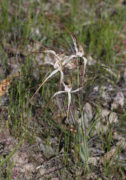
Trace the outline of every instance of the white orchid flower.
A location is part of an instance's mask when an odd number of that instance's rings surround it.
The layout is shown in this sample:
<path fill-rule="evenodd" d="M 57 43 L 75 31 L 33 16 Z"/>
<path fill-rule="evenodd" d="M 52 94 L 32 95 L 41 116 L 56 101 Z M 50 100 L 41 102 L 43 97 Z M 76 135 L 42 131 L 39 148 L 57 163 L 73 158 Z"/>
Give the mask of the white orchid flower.
<path fill-rule="evenodd" d="M 68 58 L 64 58 L 64 55 L 63 57 L 60 55 L 55 53 L 55 51 L 51 50 L 47 50 L 44 52 L 49 53 L 54 55 L 54 58 L 55 62 L 48 61 L 44 63 L 47 64 L 49 64 L 53 66 L 55 70 L 45 79 L 43 83 L 44 83 L 55 74 L 58 72 L 60 72 L 61 77 L 60 78 L 60 83 L 62 83 L 64 78 L 63 68 L 66 64 L 67 66 Z"/>
<path fill-rule="evenodd" d="M 63 68 L 66 64 L 67 66 L 67 64 L 69 60 L 69 57 L 67 60 L 67 58 L 65 59 L 59 55 L 54 52 L 56 51 L 51 50 L 47 50 L 43 52 L 50 54 L 49 53 L 53 55 L 54 55 L 54 62 L 52 61 L 53 62 L 49 61 L 45 62 L 45 64 L 49 64 L 53 66 L 55 70 L 52 72 L 51 73 L 40 85 L 39 87 L 33 95 L 30 100 L 30 102 L 35 95 L 36 94 L 38 93 L 41 88 L 47 81 L 49 79 L 53 76 L 58 72 L 60 72 L 60 83 L 63 83 L 64 77 Z"/>
<path fill-rule="evenodd" d="M 70 107 L 72 97 L 71 94 L 74 93 L 75 93 L 81 90 L 83 88 L 81 87 L 75 90 L 72 90 L 72 86 L 70 85 L 66 85 L 64 82 L 62 83 L 64 87 L 64 91 L 59 91 L 54 94 L 52 98 L 53 98 L 57 95 L 64 93 L 68 93 L 68 104 L 67 117 L 68 118 Z"/>

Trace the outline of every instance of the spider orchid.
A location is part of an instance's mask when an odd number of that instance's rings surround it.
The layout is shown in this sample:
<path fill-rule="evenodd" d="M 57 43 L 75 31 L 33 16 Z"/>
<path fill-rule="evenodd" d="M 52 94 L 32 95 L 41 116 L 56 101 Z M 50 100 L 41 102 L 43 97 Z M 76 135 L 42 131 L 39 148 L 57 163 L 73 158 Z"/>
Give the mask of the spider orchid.
<path fill-rule="evenodd" d="M 40 85 L 39 87 L 33 95 L 30 100 L 31 101 L 34 96 L 38 93 L 41 88 L 47 81 L 49 79 L 53 76 L 58 72 L 60 72 L 60 83 L 62 83 L 63 84 L 65 88 L 65 92 L 68 92 L 68 88 L 69 90 L 69 91 L 73 93 L 73 91 L 70 91 L 69 87 L 64 84 L 63 79 L 64 81 L 64 77 L 63 68 L 65 67 L 69 67 L 67 68 L 72 69 L 73 67 L 73 65 L 71 61 L 74 58 L 80 57 L 83 58 L 84 62 L 84 72 L 83 76 L 85 74 L 86 64 L 87 64 L 87 60 L 84 56 L 84 51 L 81 45 L 79 44 L 77 48 L 77 44 L 75 38 L 72 36 L 73 41 L 75 49 L 75 51 L 76 53 L 72 55 L 68 56 L 63 55 L 59 54 L 56 54 L 56 52 L 52 50 L 46 50 L 43 52 L 47 53 L 48 56 L 49 54 L 53 55 L 53 58 L 49 58 L 49 60 L 47 57 L 47 61 L 43 64 L 49 64 L 53 66 L 54 67 L 54 71 L 46 78 L 45 79 Z M 71 97 L 70 94 L 68 93 L 69 100 Z M 69 101 L 68 102 L 68 112 L 69 110 Z M 76 90 L 75 92 L 77 92 Z"/>
<path fill-rule="evenodd" d="M 69 56 L 65 56 L 64 54 L 56 54 L 55 51 L 51 50 L 46 50 L 45 53 L 49 54 L 49 53 L 53 55 L 54 55 L 55 62 L 54 63 L 52 58 L 51 61 L 48 61 L 48 59 L 45 63 L 45 64 L 49 64 L 53 66 L 55 70 L 43 81 L 42 85 L 42 87 L 44 83 L 55 74 L 58 72 L 60 72 L 61 77 L 60 78 L 60 83 L 63 83 L 64 77 L 63 68 L 66 67 L 70 69 L 72 69 L 74 67 L 72 62 L 70 62 L 71 59 L 77 56 L 73 55 Z"/>
<path fill-rule="evenodd" d="M 38 93 L 41 88 L 47 81 L 49 79 L 53 76 L 58 72 L 60 72 L 60 83 L 63 83 L 64 78 L 63 67 L 68 64 L 69 58 L 65 58 L 55 53 L 55 51 L 51 50 L 45 50 L 44 52 L 48 54 L 52 54 L 54 57 L 53 59 L 49 60 L 48 60 L 43 64 L 48 64 L 53 66 L 55 70 L 52 72 L 51 73 L 46 79 L 45 77 L 45 80 L 41 83 L 39 87 L 33 95 L 30 100 L 31 101 L 34 96 Z"/>
<path fill-rule="evenodd" d="M 59 91 L 54 94 L 52 98 L 53 98 L 57 95 L 64 93 L 68 93 L 68 104 L 67 117 L 68 118 L 70 107 L 72 97 L 71 94 L 74 93 L 75 93 L 81 90 L 83 88 L 81 87 L 75 90 L 72 90 L 72 86 L 70 85 L 66 85 L 64 82 L 62 83 L 64 87 L 64 91 Z"/>
<path fill-rule="evenodd" d="M 75 50 L 76 56 L 77 57 L 79 57 L 83 59 L 84 63 L 84 72 L 83 76 L 85 73 L 86 68 L 87 60 L 84 56 L 84 51 L 82 46 L 80 46 L 82 45 L 78 43 L 78 48 L 77 45 L 76 40 L 72 35 L 72 38 Z M 72 57 L 71 56 L 71 58 L 72 58 Z"/>

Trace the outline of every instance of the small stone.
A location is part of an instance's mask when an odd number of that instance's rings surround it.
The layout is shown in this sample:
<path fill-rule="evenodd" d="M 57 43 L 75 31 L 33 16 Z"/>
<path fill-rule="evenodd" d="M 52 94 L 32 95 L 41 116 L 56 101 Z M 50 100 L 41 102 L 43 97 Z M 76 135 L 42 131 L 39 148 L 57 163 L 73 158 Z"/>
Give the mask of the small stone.
<path fill-rule="evenodd" d="M 124 96 L 122 92 L 120 92 L 122 91 L 118 92 L 114 99 L 112 104 L 111 105 L 111 110 L 116 110 L 120 108 L 122 109 L 124 105 Z"/>
<path fill-rule="evenodd" d="M 110 114 L 110 111 L 106 109 L 103 109 L 101 112 L 101 116 L 104 118 Z"/>
<path fill-rule="evenodd" d="M 44 168 L 40 168 L 39 173 L 40 171 L 40 175 L 43 175 L 48 171 Z"/>
<path fill-rule="evenodd" d="M 88 103 L 86 103 L 83 108 L 83 112 L 82 116 L 78 119 L 79 127 L 81 127 L 82 125 L 83 129 L 88 128 L 88 126 L 93 117 L 92 106 Z"/>
<path fill-rule="evenodd" d="M 109 120 L 110 124 L 115 123 L 119 122 L 118 121 L 118 118 L 116 113 L 115 112 L 111 112 L 109 116 Z"/>

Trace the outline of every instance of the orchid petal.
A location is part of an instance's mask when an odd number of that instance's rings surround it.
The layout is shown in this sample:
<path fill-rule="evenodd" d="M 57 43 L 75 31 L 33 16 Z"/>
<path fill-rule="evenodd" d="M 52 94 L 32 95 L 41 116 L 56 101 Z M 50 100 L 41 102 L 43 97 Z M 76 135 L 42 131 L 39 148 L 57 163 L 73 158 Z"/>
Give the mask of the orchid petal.
<path fill-rule="evenodd" d="M 79 44 L 79 51 L 81 55 L 81 57 L 85 54 L 83 48 L 81 44 Z"/>
<path fill-rule="evenodd" d="M 41 88 L 45 83 L 48 79 L 49 79 L 60 70 L 57 69 L 53 71 L 43 82 Z"/>
<path fill-rule="evenodd" d="M 43 64 L 47 65 L 45 64 L 49 65 L 47 64 L 54 66 L 54 63 L 50 62 L 46 62 Z"/>
<path fill-rule="evenodd" d="M 75 48 L 76 54 L 78 53 L 78 47 L 77 49 L 76 39 L 72 36 L 73 43 Z"/>
<path fill-rule="evenodd" d="M 51 50 L 45 50 L 44 52 L 46 53 L 50 53 L 56 56 L 56 55 L 55 51 Z"/>
<path fill-rule="evenodd" d="M 60 70 L 61 77 L 60 78 L 60 83 L 62 83 L 64 79 L 64 74 L 62 70 Z"/>
<path fill-rule="evenodd" d="M 66 91 L 59 91 L 55 93 L 52 97 L 53 98 L 57 95 L 64 93 L 66 93 Z"/>
<path fill-rule="evenodd" d="M 71 94 L 72 93 L 68 92 L 68 107 L 67 116 L 68 118 L 69 112 L 71 101 Z"/>
<path fill-rule="evenodd" d="M 50 78 L 60 70 L 55 70 L 44 80 L 36 91 L 33 95 L 30 100 L 30 102 L 35 95 L 36 94 L 38 93 L 41 88 L 49 78 Z"/>
<path fill-rule="evenodd" d="M 43 51 L 46 53 L 50 53 L 54 55 L 58 60 L 61 60 L 61 58 L 57 55 L 55 51 L 51 50 L 47 50 Z"/>
<path fill-rule="evenodd" d="M 81 90 L 83 88 L 81 87 L 75 90 L 71 91 L 71 93 L 75 93 Z"/>

